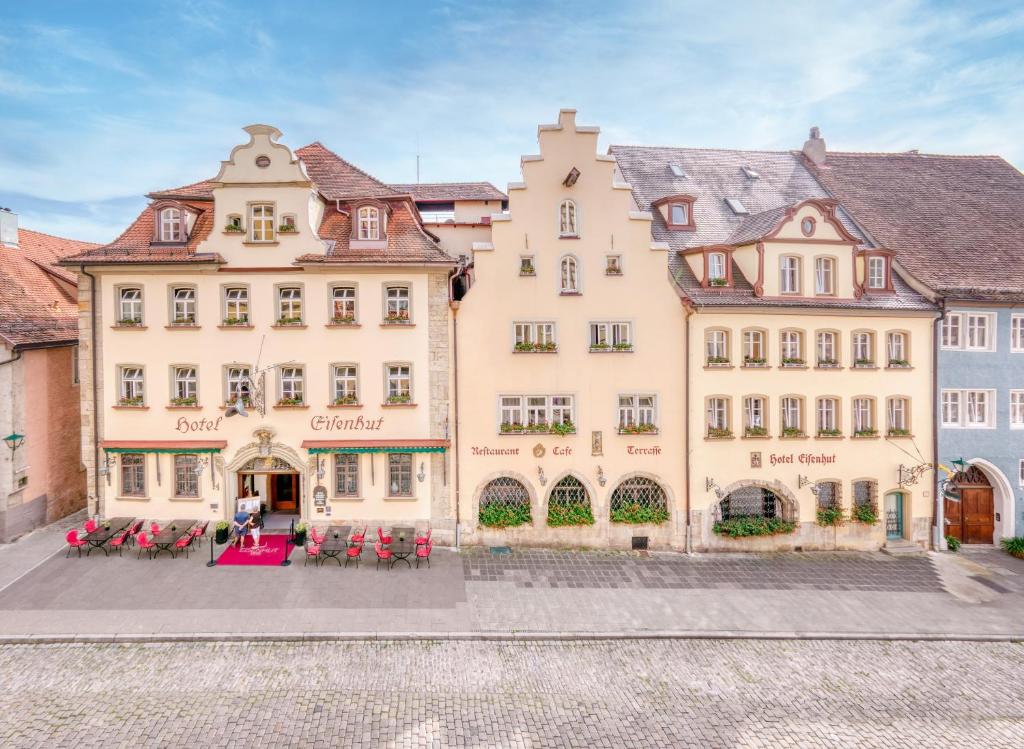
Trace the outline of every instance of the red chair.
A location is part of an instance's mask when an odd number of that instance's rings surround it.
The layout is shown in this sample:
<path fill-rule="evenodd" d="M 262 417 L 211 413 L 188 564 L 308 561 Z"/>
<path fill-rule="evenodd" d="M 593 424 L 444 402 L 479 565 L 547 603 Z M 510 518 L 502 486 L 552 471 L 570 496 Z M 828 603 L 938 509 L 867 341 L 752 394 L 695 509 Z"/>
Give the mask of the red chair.
<path fill-rule="evenodd" d="M 196 525 L 190 532 L 190 536 L 197 544 L 201 548 L 202 539 L 205 535 L 210 521 L 205 521 Z"/>
<path fill-rule="evenodd" d="M 355 532 L 351 535 L 350 540 L 351 542 L 362 545 L 365 540 L 365 536 L 367 529 L 365 526 L 362 529 Z"/>
<path fill-rule="evenodd" d="M 134 544 L 136 535 L 140 532 L 142 528 L 144 523 L 144 519 L 140 519 L 135 521 L 129 526 L 128 530 L 129 542 Z"/>
<path fill-rule="evenodd" d="M 322 531 L 315 527 L 310 527 L 309 534 L 315 544 L 319 545 L 323 543 L 326 537 Z"/>
<path fill-rule="evenodd" d="M 378 539 L 379 543 L 386 545 L 392 543 L 392 536 L 389 535 L 385 536 L 382 528 L 378 526 Z"/>
<path fill-rule="evenodd" d="M 84 526 L 85 532 L 86 534 L 91 533 L 97 530 L 98 524 L 95 519 L 90 518 L 85 521 Z"/>
<path fill-rule="evenodd" d="M 129 530 L 124 530 L 110 540 L 108 545 L 112 548 L 116 548 L 120 557 L 122 554 L 122 549 L 125 544 L 130 541 L 131 538 Z"/>
<path fill-rule="evenodd" d="M 428 542 L 425 544 L 416 547 L 416 567 L 419 568 L 421 560 L 426 560 L 429 569 L 430 565 L 430 556 L 432 549 L 432 542 Z"/>
<path fill-rule="evenodd" d="M 161 528 L 155 521 L 150 524 L 150 530 L 153 535 L 157 535 L 161 532 Z"/>
<path fill-rule="evenodd" d="M 427 532 L 424 536 L 420 536 L 416 537 L 415 542 L 417 546 L 425 545 L 429 543 L 431 538 L 432 529 L 428 526 Z"/>
<path fill-rule="evenodd" d="M 65 557 L 69 557 L 71 549 L 77 549 L 79 557 L 81 556 L 81 549 L 89 543 L 85 540 L 78 537 L 79 531 L 78 529 L 70 529 L 66 535 L 66 540 L 68 544 L 68 550 Z"/>
<path fill-rule="evenodd" d="M 379 571 L 379 565 L 381 561 L 386 561 L 388 564 L 388 570 L 393 562 L 394 558 L 392 551 L 383 548 L 382 544 L 379 540 L 375 545 L 375 549 L 377 557 L 377 568 Z"/>
<path fill-rule="evenodd" d="M 176 552 L 179 553 L 183 550 L 186 554 L 186 558 L 188 558 L 188 551 L 195 539 L 195 537 L 190 533 L 183 536 L 174 544 L 174 548 L 172 552 L 172 557 L 176 556 Z"/>
<path fill-rule="evenodd" d="M 139 549 L 138 557 L 140 557 L 143 550 L 147 551 L 151 560 L 156 549 L 156 544 L 149 539 L 143 530 L 136 535 L 136 543 Z"/>
<path fill-rule="evenodd" d="M 320 557 L 320 544 L 307 544 L 305 548 L 306 550 L 306 557 L 304 563 L 304 567 L 308 563 L 309 559 L 313 558 L 315 567 L 319 565 Z"/>
<path fill-rule="evenodd" d="M 350 561 L 354 559 L 358 568 L 363 548 L 363 543 L 359 543 L 349 547 L 346 551 L 346 555 L 345 568 Z"/>

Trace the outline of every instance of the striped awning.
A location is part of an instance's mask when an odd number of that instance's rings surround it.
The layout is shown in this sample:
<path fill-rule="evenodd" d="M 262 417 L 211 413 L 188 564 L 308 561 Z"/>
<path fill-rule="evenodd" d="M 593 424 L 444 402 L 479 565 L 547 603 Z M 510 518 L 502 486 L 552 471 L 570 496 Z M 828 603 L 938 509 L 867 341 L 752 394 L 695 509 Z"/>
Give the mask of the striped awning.
<path fill-rule="evenodd" d="M 102 449 L 109 453 L 172 453 L 176 454 L 185 453 L 220 453 L 227 445 L 227 440 L 108 440 L 101 443 Z"/>
<path fill-rule="evenodd" d="M 302 442 L 301 446 L 311 454 L 338 453 L 382 453 L 397 452 L 438 453 L 445 452 L 450 445 L 449 440 L 437 439 L 396 439 L 394 440 L 307 440 Z"/>

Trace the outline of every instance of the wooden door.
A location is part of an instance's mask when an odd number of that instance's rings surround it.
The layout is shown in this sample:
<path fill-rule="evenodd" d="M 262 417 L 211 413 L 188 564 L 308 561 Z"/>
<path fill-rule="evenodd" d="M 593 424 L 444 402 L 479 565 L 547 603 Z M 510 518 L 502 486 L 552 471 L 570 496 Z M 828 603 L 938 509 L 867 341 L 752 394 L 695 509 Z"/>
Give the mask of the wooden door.
<path fill-rule="evenodd" d="M 989 544 L 993 542 L 994 528 L 994 497 L 992 488 L 969 488 L 963 487 L 961 491 L 961 505 L 963 529 L 963 542 L 968 543 L 980 543 Z"/>
<path fill-rule="evenodd" d="M 271 482 L 273 494 L 271 507 L 273 511 L 286 512 L 296 512 L 298 505 L 298 474 L 277 474 L 272 476 Z"/>
<path fill-rule="evenodd" d="M 944 502 L 945 531 L 945 535 L 953 537 L 963 542 L 964 540 L 962 517 L 962 502 L 955 499 L 951 499 L 947 497 Z"/>

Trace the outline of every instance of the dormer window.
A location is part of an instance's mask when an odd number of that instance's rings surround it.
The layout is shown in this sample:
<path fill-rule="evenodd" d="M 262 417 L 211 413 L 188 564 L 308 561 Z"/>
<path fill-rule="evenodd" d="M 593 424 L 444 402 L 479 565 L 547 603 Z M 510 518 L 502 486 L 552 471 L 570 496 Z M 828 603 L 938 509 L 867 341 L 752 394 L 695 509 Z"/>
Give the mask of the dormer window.
<path fill-rule="evenodd" d="M 357 213 L 357 221 L 358 229 L 357 236 L 359 240 L 376 241 L 380 239 L 380 211 L 377 207 L 371 206 L 360 207 Z"/>
<path fill-rule="evenodd" d="M 708 278 L 710 286 L 724 286 L 728 284 L 726 268 L 726 253 L 716 252 L 708 254 Z"/>
<path fill-rule="evenodd" d="M 886 275 L 887 267 L 886 258 L 881 256 L 870 256 L 867 261 L 867 286 L 871 289 L 883 289 L 887 288 Z"/>
<path fill-rule="evenodd" d="M 578 228 L 578 218 L 577 207 L 574 201 L 570 199 L 566 199 L 561 202 L 559 210 L 560 222 L 560 226 L 559 233 L 560 237 L 576 237 L 579 235 Z"/>
<path fill-rule="evenodd" d="M 176 208 L 164 208 L 159 213 L 159 237 L 161 242 L 178 242 L 182 241 L 182 213 L 180 209 Z"/>
<path fill-rule="evenodd" d="M 665 197 L 655 202 L 654 206 L 659 208 L 662 212 L 669 229 L 678 230 L 694 230 L 694 214 L 693 210 L 694 198 L 686 195 Z"/>
<path fill-rule="evenodd" d="M 254 204 L 250 206 L 250 224 L 251 230 L 250 237 L 250 241 L 255 242 L 271 242 L 275 240 L 274 206 L 271 204 Z"/>
<path fill-rule="evenodd" d="M 669 213 L 670 211 L 669 221 L 670 223 L 676 225 L 684 225 L 689 224 L 689 205 L 682 203 L 675 203 L 670 204 Z"/>

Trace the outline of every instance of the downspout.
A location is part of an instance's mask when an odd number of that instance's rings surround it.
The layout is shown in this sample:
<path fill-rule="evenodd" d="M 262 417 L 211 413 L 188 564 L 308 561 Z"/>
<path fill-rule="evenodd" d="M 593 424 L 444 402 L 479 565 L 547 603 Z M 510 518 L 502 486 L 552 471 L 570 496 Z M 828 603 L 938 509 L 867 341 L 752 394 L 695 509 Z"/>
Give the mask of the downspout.
<path fill-rule="evenodd" d="M 684 360 L 684 410 L 683 419 L 684 429 L 683 433 L 684 451 L 684 477 L 685 505 L 685 551 L 688 555 L 693 553 L 692 536 L 690 484 L 690 465 L 691 455 L 689 450 L 690 416 L 690 337 L 692 309 L 684 303 L 685 323 Z"/>
<path fill-rule="evenodd" d="M 91 383 L 93 406 L 93 426 L 94 479 L 95 515 L 100 513 L 100 502 L 101 486 L 99 473 L 100 465 L 99 426 L 98 375 L 97 340 L 96 277 L 85 270 L 85 266 L 83 263 L 80 267 L 80 273 L 90 279 L 90 300 L 91 338 L 90 342 L 92 383 Z"/>
<path fill-rule="evenodd" d="M 10 364 L 15 362 L 21 359 L 21 350 L 18 348 L 14 348 L 14 354 L 11 358 L 1 361 L 0 362 L 0 366 Z"/>
<path fill-rule="evenodd" d="M 941 346 L 941 339 L 943 322 L 947 314 L 945 298 L 941 298 L 939 302 L 940 314 L 934 321 L 931 391 L 933 414 L 933 425 L 932 444 L 934 464 L 934 477 L 933 490 L 935 494 L 933 517 L 933 550 L 945 550 L 945 538 L 944 497 L 940 496 L 938 476 L 940 460 L 939 451 L 939 432 L 941 421 L 941 405 L 938 401 L 938 379 L 939 353 Z"/>
<path fill-rule="evenodd" d="M 455 545 L 458 550 L 460 544 L 461 498 L 460 466 L 459 455 L 460 442 L 459 437 L 459 399 L 458 354 L 457 313 L 460 303 L 454 299 L 454 280 L 465 272 L 463 267 L 456 272 L 449 277 L 449 305 L 452 312 L 452 350 L 453 394 L 452 400 L 454 425 L 452 431 L 455 446 L 452 451 L 455 499 Z"/>

